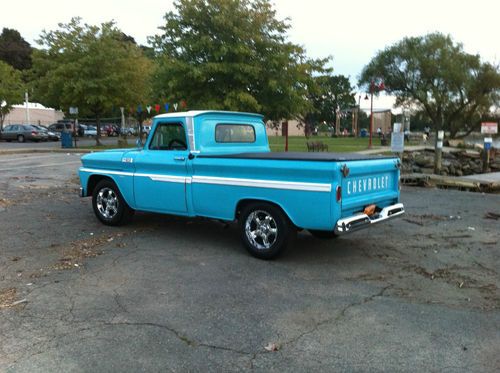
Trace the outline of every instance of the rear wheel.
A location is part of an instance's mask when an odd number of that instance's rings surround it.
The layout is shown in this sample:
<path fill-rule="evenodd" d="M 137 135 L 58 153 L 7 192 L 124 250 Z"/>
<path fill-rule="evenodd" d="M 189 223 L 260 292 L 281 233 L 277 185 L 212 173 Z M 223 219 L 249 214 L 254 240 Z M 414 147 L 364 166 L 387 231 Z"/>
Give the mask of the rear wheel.
<path fill-rule="evenodd" d="M 315 237 L 321 239 L 332 239 L 337 237 L 337 234 L 333 231 L 314 230 L 309 230 L 310 233 Z"/>
<path fill-rule="evenodd" d="M 277 257 L 286 247 L 290 236 L 292 232 L 292 224 L 282 210 L 275 206 L 268 203 L 253 203 L 246 206 L 241 212 L 239 221 L 242 242 L 249 253 L 254 256 L 261 259 L 271 259 Z"/>
<path fill-rule="evenodd" d="M 122 225 L 129 221 L 134 211 L 127 205 L 115 183 L 110 180 L 101 180 L 94 189 L 92 197 L 92 201 L 94 212 L 98 219 L 103 223 L 107 225 L 114 226 Z"/>
<path fill-rule="evenodd" d="M 24 135 L 18 135 L 17 137 L 17 141 L 21 143 L 25 142 L 25 139 Z"/>

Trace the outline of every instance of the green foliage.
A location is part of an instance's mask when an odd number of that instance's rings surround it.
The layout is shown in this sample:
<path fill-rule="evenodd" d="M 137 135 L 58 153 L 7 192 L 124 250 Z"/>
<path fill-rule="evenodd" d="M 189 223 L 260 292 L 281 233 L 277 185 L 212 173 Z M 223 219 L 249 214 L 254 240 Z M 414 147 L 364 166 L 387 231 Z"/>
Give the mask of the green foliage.
<path fill-rule="evenodd" d="M 12 108 L 13 104 L 23 103 L 23 85 L 20 72 L 8 64 L 0 60 L 0 132 L 3 128 L 3 124 L 6 116 Z"/>
<path fill-rule="evenodd" d="M 467 54 L 460 43 L 454 43 L 450 36 L 446 36 L 439 33 L 434 33 L 419 37 L 412 37 L 406 38 L 378 53 L 364 69 L 361 76 L 360 84 L 368 85 L 371 80 L 375 78 L 383 79 L 388 92 L 396 95 L 400 104 L 415 104 L 423 109 L 432 122 L 435 130 L 443 129 L 450 131 L 452 138 L 461 130 L 468 132 L 478 128 L 479 118 L 486 114 L 494 103 L 498 103 L 500 87 L 500 73 L 498 68 L 487 63 L 482 63 L 478 55 Z"/>
<path fill-rule="evenodd" d="M 100 119 L 104 113 L 111 111 L 113 107 L 128 106 L 135 106 L 148 96 L 152 63 L 144 57 L 141 50 L 132 39 L 115 27 L 113 22 L 104 23 L 99 26 L 81 24 L 80 18 L 74 18 L 67 24 L 59 24 L 59 30 L 43 32 L 39 41 L 43 48 L 33 54 L 33 76 L 38 77 L 35 81 L 35 94 L 37 99 L 49 106 L 66 109 L 71 106 L 79 107 L 80 113 L 91 113 L 96 119 L 100 135 Z"/>
<path fill-rule="evenodd" d="M 338 108 L 343 109 L 348 109 L 355 105 L 354 91 L 354 87 L 352 87 L 348 78 L 342 75 L 321 75 L 313 78 L 313 84 L 309 85 L 309 92 L 308 99 L 312 106 L 310 111 L 304 116 L 303 120 L 306 124 L 311 129 L 320 123 L 325 122 L 331 124 L 335 123 Z"/>
<path fill-rule="evenodd" d="M 0 34 L 0 60 L 4 61 L 16 69 L 21 70 L 29 69 L 31 67 L 32 63 L 31 59 L 32 49 L 29 43 L 24 40 L 18 31 L 13 29 L 3 28 L 2 34 Z"/>
<path fill-rule="evenodd" d="M 306 98 L 307 88 L 313 72 L 322 71 L 325 60 L 308 60 L 302 48 L 287 41 L 286 32 L 290 27 L 287 22 L 276 19 L 276 13 L 269 0 L 179 0 L 174 3 L 176 11 L 165 14 L 165 25 L 161 28 L 164 32 L 149 39 L 157 54 L 159 65 L 155 80 L 155 92 L 161 97 L 171 101 L 186 99 L 189 109 L 217 109 L 262 112 L 269 120 L 289 119 L 306 110 L 309 104 Z"/>

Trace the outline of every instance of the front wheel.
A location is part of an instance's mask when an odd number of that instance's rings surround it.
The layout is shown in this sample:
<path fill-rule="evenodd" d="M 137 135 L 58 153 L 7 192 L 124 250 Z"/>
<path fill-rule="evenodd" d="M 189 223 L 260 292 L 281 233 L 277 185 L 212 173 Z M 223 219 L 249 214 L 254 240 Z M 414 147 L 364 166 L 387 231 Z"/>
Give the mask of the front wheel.
<path fill-rule="evenodd" d="M 241 212 L 239 221 L 242 241 L 245 247 L 250 254 L 261 259 L 271 259 L 276 257 L 286 248 L 292 229 L 292 224 L 280 208 L 268 203 L 253 203 L 246 206 Z"/>
<path fill-rule="evenodd" d="M 94 212 L 98 219 L 103 223 L 107 225 L 114 226 L 125 224 L 130 219 L 133 214 L 133 210 L 127 205 L 115 183 L 110 180 L 101 180 L 94 189 L 92 197 L 92 201 Z"/>

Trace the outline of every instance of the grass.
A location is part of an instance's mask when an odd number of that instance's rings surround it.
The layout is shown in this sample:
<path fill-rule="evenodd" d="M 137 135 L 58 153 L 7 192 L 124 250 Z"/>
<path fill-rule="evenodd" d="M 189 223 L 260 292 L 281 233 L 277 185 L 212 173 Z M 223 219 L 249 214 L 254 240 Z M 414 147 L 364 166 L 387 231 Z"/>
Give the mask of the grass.
<path fill-rule="evenodd" d="M 302 136 L 290 136 L 288 150 L 291 152 L 307 152 L 306 142 L 322 142 L 328 146 L 328 152 L 355 152 L 368 149 L 369 138 L 361 138 L 343 137 L 335 138 L 323 136 L 315 136 L 308 139 Z M 283 152 L 285 148 L 285 138 L 281 136 L 269 136 L 269 142 L 272 152 Z M 79 147 L 80 149 L 95 150 L 104 150 L 122 148 L 132 148 L 136 147 L 135 142 L 129 142 L 128 145 L 119 147 L 117 144 L 110 144 L 97 146 L 95 145 L 91 146 Z M 375 149 L 380 145 L 380 139 L 373 137 L 373 145 Z"/>
<path fill-rule="evenodd" d="M 368 149 L 369 138 L 363 138 L 343 137 L 335 138 L 323 136 L 315 136 L 308 139 L 302 136 L 290 136 L 288 143 L 288 151 L 307 152 L 307 142 L 322 142 L 328 146 L 328 152 L 354 152 Z M 285 138 L 281 136 L 270 136 L 269 139 L 271 150 L 275 152 L 283 152 L 285 148 Z M 372 141 L 375 148 L 380 146 L 380 140 L 374 137 Z"/>

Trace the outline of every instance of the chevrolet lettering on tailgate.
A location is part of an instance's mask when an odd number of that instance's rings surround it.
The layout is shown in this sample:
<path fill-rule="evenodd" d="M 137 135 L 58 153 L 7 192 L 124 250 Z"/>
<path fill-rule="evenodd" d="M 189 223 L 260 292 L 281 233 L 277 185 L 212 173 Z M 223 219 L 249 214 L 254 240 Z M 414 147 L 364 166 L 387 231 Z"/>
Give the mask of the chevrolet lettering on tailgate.
<path fill-rule="evenodd" d="M 214 111 L 189 111 L 157 115 L 153 120 L 151 130 L 145 143 L 138 142 L 135 149 L 118 149 L 88 154 L 82 157 L 82 166 L 79 171 L 82 197 L 92 197 L 93 212 L 101 222 L 108 225 L 119 225 L 129 220 L 135 211 L 151 212 L 191 217 L 203 217 L 230 222 L 237 221 L 241 239 L 245 248 L 254 256 L 263 259 L 275 258 L 286 246 L 293 234 L 301 230 L 307 230 L 315 237 L 330 238 L 383 222 L 403 214 L 404 207 L 399 200 L 399 161 L 397 157 L 378 156 L 349 153 L 328 153 L 270 152 L 263 116 L 257 114 Z"/>
<path fill-rule="evenodd" d="M 353 180 L 347 180 L 347 194 L 351 195 L 359 193 L 372 192 L 386 190 L 390 188 L 389 179 L 390 181 L 390 175 L 384 175 L 382 176 L 372 176 L 361 178 L 357 178 Z"/>

